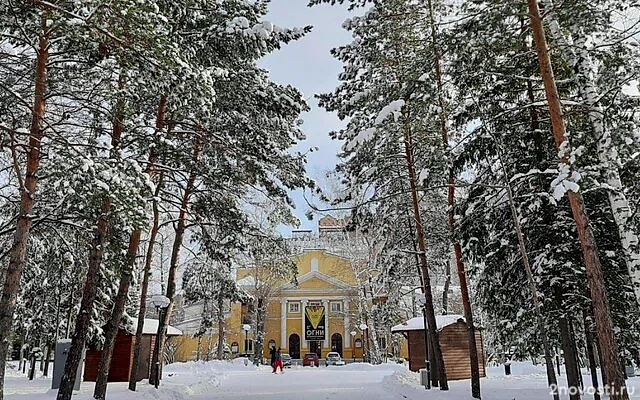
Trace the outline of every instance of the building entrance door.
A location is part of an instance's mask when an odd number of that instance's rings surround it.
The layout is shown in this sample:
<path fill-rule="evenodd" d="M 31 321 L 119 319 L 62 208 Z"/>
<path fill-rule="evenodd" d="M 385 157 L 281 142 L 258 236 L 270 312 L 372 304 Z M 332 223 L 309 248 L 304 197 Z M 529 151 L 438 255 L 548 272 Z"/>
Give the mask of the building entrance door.
<path fill-rule="evenodd" d="M 289 343 L 288 350 L 290 355 L 292 359 L 300 359 L 300 339 L 299 335 L 294 333 L 290 335 L 289 339 Z"/>
<path fill-rule="evenodd" d="M 341 357 L 343 357 L 343 353 L 342 336 L 338 333 L 334 333 L 331 337 L 331 351 L 333 352 L 337 352 L 339 353 Z"/>
<path fill-rule="evenodd" d="M 321 355 L 322 345 L 322 341 L 310 341 L 309 344 L 309 348 L 311 353 L 316 353 L 320 359 L 322 357 Z"/>

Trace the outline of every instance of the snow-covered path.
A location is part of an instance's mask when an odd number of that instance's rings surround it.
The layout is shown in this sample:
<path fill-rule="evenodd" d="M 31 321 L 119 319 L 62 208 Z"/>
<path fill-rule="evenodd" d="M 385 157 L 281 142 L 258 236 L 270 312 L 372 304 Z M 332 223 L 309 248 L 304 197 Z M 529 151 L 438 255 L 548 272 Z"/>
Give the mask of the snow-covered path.
<path fill-rule="evenodd" d="M 419 386 L 417 374 L 409 372 L 406 365 L 390 364 L 377 365 L 357 364 L 335 367 L 305 368 L 296 367 L 286 370 L 284 374 L 272 374 L 268 367 L 245 366 L 240 359 L 233 362 L 197 362 L 172 364 L 166 367 L 162 385 L 157 391 L 146 382 L 141 382 L 136 393 L 128 392 L 126 383 L 110 383 L 107 395 L 107 400 L 237 400 L 241 399 L 284 400 L 470 400 L 469 381 L 450 382 L 451 390 L 446 392 L 434 389 L 429 392 Z M 542 365 L 534 366 L 529 363 L 513 363 L 513 375 L 506 377 L 502 367 L 487 368 L 488 376 L 481 381 L 483 399 L 490 400 L 551 400 Z M 42 377 L 31 382 L 16 370 L 8 374 L 5 400 L 54 400 L 57 392 L 49 390 L 50 380 Z M 74 395 L 73 400 L 92 400 L 93 382 L 84 382 L 80 393 Z M 633 377 L 626 382 L 632 393 L 631 400 L 640 400 L 640 377 Z M 584 395 L 583 400 L 593 400 L 592 396 Z M 584 376 L 585 384 L 590 383 L 590 377 Z M 564 374 L 559 380 L 564 384 Z M 564 395 L 563 400 L 569 397 Z"/>
<path fill-rule="evenodd" d="M 390 375 L 396 370 L 391 368 L 366 370 L 335 367 L 327 368 L 299 368 L 287 369 L 284 374 L 274 374 L 264 368 L 257 371 L 235 372 L 228 376 L 214 394 L 208 393 L 197 397 L 206 400 L 210 399 L 223 400 L 258 398 L 264 400 L 303 399 L 307 400 L 342 399 L 363 399 L 378 400 L 407 398 L 400 395 L 392 395 L 383 389 L 381 384 L 384 378 Z"/>

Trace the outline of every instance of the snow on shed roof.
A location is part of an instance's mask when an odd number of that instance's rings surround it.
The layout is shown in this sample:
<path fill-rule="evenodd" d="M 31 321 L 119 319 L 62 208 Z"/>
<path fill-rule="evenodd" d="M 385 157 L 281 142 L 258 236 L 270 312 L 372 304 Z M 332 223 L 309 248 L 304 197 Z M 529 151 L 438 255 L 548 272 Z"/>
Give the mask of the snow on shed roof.
<path fill-rule="evenodd" d="M 143 328 L 143 335 L 155 335 L 157 332 L 159 322 L 157 319 L 145 318 Z M 167 336 L 177 336 L 182 335 L 182 331 L 168 324 L 167 329 Z M 138 322 L 138 319 L 134 317 L 131 317 L 134 329 L 131 333 L 135 334 L 135 328 Z"/>
<path fill-rule="evenodd" d="M 237 281 L 237 284 L 241 286 L 251 286 L 255 285 L 256 282 L 254 277 L 250 275 L 249 275 Z"/>
<path fill-rule="evenodd" d="M 420 317 L 415 317 L 401 324 L 399 324 L 391 328 L 391 332 L 399 332 L 419 330 L 424 330 L 424 321 L 423 316 L 418 316 Z M 454 314 L 450 315 L 436 315 L 436 325 L 438 330 L 439 330 L 446 326 L 451 325 L 455 323 L 459 320 L 465 321 L 463 315 L 457 315 Z"/>

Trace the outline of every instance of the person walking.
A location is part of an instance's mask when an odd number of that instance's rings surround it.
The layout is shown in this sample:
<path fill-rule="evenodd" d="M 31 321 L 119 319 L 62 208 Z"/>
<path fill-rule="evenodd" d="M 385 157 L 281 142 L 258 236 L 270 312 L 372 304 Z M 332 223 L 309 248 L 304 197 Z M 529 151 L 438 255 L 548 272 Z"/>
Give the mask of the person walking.
<path fill-rule="evenodd" d="M 276 351 L 275 345 L 274 345 L 270 347 L 270 356 L 271 360 L 270 364 L 275 372 Z"/>
<path fill-rule="evenodd" d="M 275 362 L 273 368 L 273 372 L 274 374 L 277 373 L 278 366 L 280 369 L 281 373 L 284 373 L 283 365 L 282 361 L 281 352 L 281 348 L 278 348 L 275 354 Z"/>

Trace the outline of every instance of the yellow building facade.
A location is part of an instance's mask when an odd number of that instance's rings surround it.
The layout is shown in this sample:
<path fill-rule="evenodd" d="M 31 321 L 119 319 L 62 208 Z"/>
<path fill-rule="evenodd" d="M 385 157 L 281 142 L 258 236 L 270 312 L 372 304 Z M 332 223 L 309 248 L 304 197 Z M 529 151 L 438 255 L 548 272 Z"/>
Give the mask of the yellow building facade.
<path fill-rule="evenodd" d="M 307 353 L 314 352 L 324 359 L 328 352 L 335 351 L 341 354 L 343 358 L 361 358 L 363 354 L 363 336 L 359 328 L 358 295 L 354 273 L 349 260 L 323 249 L 306 249 L 294 257 L 298 271 L 296 283 L 285 283 L 274 289 L 272 295 L 268 300 L 266 307 L 263 346 L 263 358 L 269 358 L 269 345 L 281 348 L 283 353 L 289 353 L 293 359 L 299 359 Z M 227 357 L 243 353 L 253 354 L 255 349 L 256 332 L 250 317 L 252 311 L 249 304 L 233 303 L 230 307 L 224 326 Z M 217 327 L 213 327 L 207 334 L 197 337 L 186 334 L 176 342 L 176 360 L 181 361 L 212 358 L 217 341 Z M 251 293 L 251 284 L 255 270 L 251 268 L 239 268 L 235 279 Z M 248 331 L 243 330 L 243 325 L 248 324 L 250 328 Z M 320 323 L 317 330 L 312 326 L 314 322 Z M 305 316 L 307 308 L 311 314 L 311 318 Z M 318 318 L 321 309 L 324 318 Z"/>
<path fill-rule="evenodd" d="M 323 359 L 328 352 L 335 351 L 341 354 L 343 358 L 362 357 L 362 338 L 357 327 L 357 291 L 354 274 L 349 260 L 325 250 L 304 250 L 294 258 L 298 269 L 297 284 L 285 284 L 275 290 L 273 295 L 268 301 L 264 332 L 264 358 L 269 357 L 269 345 L 282 348 L 282 352 L 288 353 L 295 359 L 303 357 L 306 353 L 315 352 Z M 244 353 L 246 344 L 248 353 L 253 353 L 253 327 L 247 334 L 242 330 L 243 320 L 248 309 L 237 303 L 232 309 L 227 332 L 226 342 L 231 344 L 231 349 Z M 307 311 L 316 313 L 316 317 L 322 312 L 324 319 L 317 318 L 315 322 L 322 322 L 320 329 L 310 329 L 314 318 L 304 317 Z M 252 268 L 238 269 L 238 279 L 241 280 L 252 275 Z M 310 336 L 320 332 L 321 336 Z M 245 336 L 250 340 L 245 343 Z"/>

